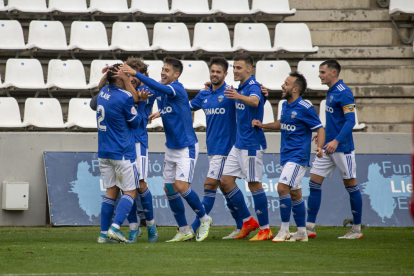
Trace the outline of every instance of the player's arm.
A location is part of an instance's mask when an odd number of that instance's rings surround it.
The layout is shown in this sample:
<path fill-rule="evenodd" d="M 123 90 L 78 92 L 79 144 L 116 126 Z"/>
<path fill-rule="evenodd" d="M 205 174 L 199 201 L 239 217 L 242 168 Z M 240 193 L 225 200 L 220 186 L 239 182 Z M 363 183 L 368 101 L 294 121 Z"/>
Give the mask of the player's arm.
<path fill-rule="evenodd" d="M 266 87 L 264 87 L 261 83 L 260 89 L 261 87 L 261 91 L 264 97 L 264 102 L 265 102 L 267 101 L 269 97 L 269 93 Z"/>
<path fill-rule="evenodd" d="M 280 120 L 277 120 L 276 122 L 265 124 L 261 124 L 263 123 L 259 120 L 253 120 L 252 123 L 252 127 L 258 127 L 263 129 L 267 129 L 278 130 L 280 129 L 280 124 L 281 126 Z"/>
<path fill-rule="evenodd" d="M 100 92 L 92 98 L 90 102 L 90 108 L 95 111 L 97 110 L 97 103 Z"/>
<path fill-rule="evenodd" d="M 224 92 L 225 97 L 230 99 L 237 100 L 238 100 L 247 105 L 253 107 L 257 107 L 260 103 L 260 95 L 256 93 L 251 93 L 250 96 L 246 96 L 239 94 L 231 85 L 231 88 L 230 89 L 226 89 Z"/>
<path fill-rule="evenodd" d="M 120 69 L 119 69 L 115 75 L 113 76 L 120 79 L 124 82 L 125 86 L 125 90 L 131 93 L 133 97 L 134 102 L 136 103 L 140 101 L 139 94 L 133 86 L 130 79 L 128 75 Z"/>
<path fill-rule="evenodd" d="M 191 110 L 192 111 L 196 111 L 200 109 L 201 109 L 201 107 L 202 99 L 200 93 L 202 92 L 199 92 L 194 99 L 192 99 L 189 103 Z"/>
<path fill-rule="evenodd" d="M 319 127 L 321 128 L 317 129 L 317 134 L 318 138 L 317 147 L 315 150 L 317 157 L 321 158 L 322 156 L 323 158 L 323 149 L 325 141 L 326 133 L 323 127 Z"/>
<path fill-rule="evenodd" d="M 123 107 L 123 113 L 127 122 L 127 123 L 131 128 L 136 129 L 142 121 L 143 115 L 142 115 L 144 111 L 145 105 L 139 104 L 138 105 L 138 110 L 136 109 L 133 97 L 128 97 Z"/>

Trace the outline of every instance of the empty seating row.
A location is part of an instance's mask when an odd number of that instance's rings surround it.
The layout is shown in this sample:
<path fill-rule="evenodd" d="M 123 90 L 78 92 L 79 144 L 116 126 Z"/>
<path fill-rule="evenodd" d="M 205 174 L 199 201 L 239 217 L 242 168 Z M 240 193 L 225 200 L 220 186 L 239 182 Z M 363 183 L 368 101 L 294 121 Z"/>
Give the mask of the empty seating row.
<path fill-rule="evenodd" d="M 69 103 L 68 116 L 68 121 L 63 124 L 63 119 L 61 106 L 58 100 L 54 98 L 27 98 L 25 104 L 24 117 L 24 121 L 21 122 L 20 112 L 18 104 L 15 98 L 10 97 L 0 98 L 0 128 L 21 128 L 25 127 L 48 128 L 72 128 L 76 127 L 86 129 L 97 129 L 96 114 L 89 106 L 90 99 L 78 98 L 71 99 Z M 199 110 L 194 113 L 194 117 L 193 128 L 206 127 L 206 118 L 203 110 Z M 265 124 L 274 122 L 274 118 L 273 109 L 269 101 L 266 101 L 264 108 L 264 116 L 263 123 Z M 320 105 L 320 110 L 319 115 L 324 127 L 326 123 L 325 111 L 326 100 L 323 100 Z M 151 129 L 163 126 L 161 118 L 158 118 L 146 127 Z M 280 100 L 278 106 L 278 115 L 277 120 L 280 120 L 282 105 L 285 100 Z M 356 124 L 354 129 L 363 129 L 366 124 L 359 124 L 356 112 Z M 159 110 L 155 101 L 153 108 L 153 112 Z"/>
<path fill-rule="evenodd" d="M 25 45 L 22 27 L 17 20 L 0 20 L 0 45 L 1 50 L 21 51 L 26 50 L 34 51 L 38 50 L 55 51 L 96 51 L 100 53 L 107 51 L 119 52 L 123 51 L 128 52 L 198 52 L 202 51 L 211 52 L 229 53 L 239 51 L 244 51 L 262 53 L 272 53 L 283 51 L 301 53 L 314 53 L 318 51 L 318 47 L 313 47 L 309 27 L 303 23 L 278 23 L 275 28 L 274 43 L 272 47 L 269 30 L 264 23 L 236 23 L 234 30 L 233 47 L 231 43 L 231 39 L 229 29 L 225 23 L 196 23 L 194 30 L 193 46 L 191 46 L 189 31 L 185 23 L 168 23 L 158 22 L 154 25 L 153 42 L 150 46 L 147 28 L 142 22 L 114 22 L 112 29 L 111 45 L 109 46 L 106 28 L 102 22 L 73 21 L 71 25 L 70 40 L 69 46 L 67 43 L 65 30 L 63 24 L 58 21 L 30 21 L 28 41 Z"/>
<path fill-rule="evenodd" d="M 62 0 L 48 0 L 49 4 L 47 8 L 46 0 L 8 0 L 8 5 L 4 7 L 4 1 L 0 0 L 0 11 L 36 13 L 57 13 L 94 14 L 98 13 L 111 14 L 144 14 L 167 15 L 178 14 L 201 15 L 212 15 L 217 14 L 240 15 L 269 14 L 278 14 L 287 16 L 294 15 L 296 11 L 295 9 L 289 9 L 289 0 L 253 0 L 252 9 L 250 9 L 248 0 L 212 0 L 212 9 L 209 8 L 208 0 L 172 0 L 172 5 L 170 10 L 168 0 L 131 0 L 131 7 L 128 7 L 128 0 L 90 0 L 90 5 L 88 9 L 86 0 L 72 0 L 68 1 Z"/>
<path fill-rule="evenodd" d="M 102 76 L 102 68 L 117 63 L 121 63 L 121 60 L 96 60 L 92 61 L 90 71 L 89 82 L 87 85 L 84 67 L 80 60 L 65 60 L 53 59 L 49 61 L 47 79 L 45 84 L 43 70 L 39 60 L 35 59 L 8 59 L 6 64 L 5 79 L 3 84 L 0 78 L 0 88 L 11 90 L 82 90 L 93 89 L 97 87 Z M 258 61 L 256 65 L 256 79 L 264 86 L 271 90 L 281 91 L 281 86 L 291 71 L 291 68 L 287 61 L 281 60 L 276 60 L 272 61 Z M 179 79 L 186 89 L 191 90 L 199 90 L 203 89 L 204 85 L 210 78 L 208 66 L 206 62 L 198 60 L 187 61 L 183 60 L 183 72 Z M 318 76 L 319 72 L 319 66 L 322 61 L 300 61 L 297 69 L 306 77 L 309 90 L 327 90 L 328 86 L 322 85 Z M 150 77 L 160 81 L 163 62 L 159 60 L 146 60 Z M 226 78 L 226 83 L 238 87 L 238 82 L 235 82 L 232 67 L 234 62 L 230 60 L 228 74 Z"/>

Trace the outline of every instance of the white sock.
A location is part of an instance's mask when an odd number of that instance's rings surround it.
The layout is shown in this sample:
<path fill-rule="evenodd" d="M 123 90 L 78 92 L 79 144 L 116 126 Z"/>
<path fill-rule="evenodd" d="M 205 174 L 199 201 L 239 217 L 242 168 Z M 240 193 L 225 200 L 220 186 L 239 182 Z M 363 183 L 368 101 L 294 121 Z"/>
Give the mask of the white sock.
<path fill-rule="evenodd" d="M 179 227 L 179 231 L 183 233 L 187 233 L 189 231 L 189 227 L 187 226 L 182 226 L 184 227 Z"/>
<path fill-rule="evenodd" d="M 120 228 L 120 226 L 114 223 L 111 225 L 113 226 L 117 229 L 119 230 Z"/>
<path fill-rule="evenodd" d="M 361 232 L 361 224 L 354 224 L 352 227 L 352 229 L 356 232 Z"/>
<path fill-rule="evenodd" d="M 203 222 L 209 222 L 210 221 L 210 217 L 206 214 L 201 218 L 200 217 L 200 221 Z"/>
<path fill-rule="evenodd" d="M 307 222 L 306 223 L 306 228 L 313 229 L 315 227 L 315 223 Z"/>
<path fill-rule="evenodd" d="M 107 235 L 108 231 L 101 231 L 101 233 Z"/>
<path fill-rule="evenodd" d="M 146 225 L 149 226 L 151 226 L 155 224 L 155 220 L 154 219 L 150 221 L 146 221 Z"/>
<path fill-rule="evenodd" d="M 138 228 L 138 223 L 131 223 L 129 224 L 130 230 L 137 230 Z"/>
<path fill-rule="evenodd" d="M 243 219 L 243 223 L 247 222 L 248 221 L 252 218 L 252 216 L 248 216 L 250 217 Z"/>
<path fill-rule="evenodd" d="M 298 233 L 305 233 L 306 235 L 306 227 L 297 227 L 298 231 Z"/>
<path fill-rule="evenodd" d="M 269 224 L 266 224 L 268 225 L 260 226 L 260 230 L 262 230 L 270 228 Z"/>
<path fill-rule="evenodd" d="M 282 222 L 281 229 L 285 230 L 284 231 L 289 233 L 289 222 Z"/>

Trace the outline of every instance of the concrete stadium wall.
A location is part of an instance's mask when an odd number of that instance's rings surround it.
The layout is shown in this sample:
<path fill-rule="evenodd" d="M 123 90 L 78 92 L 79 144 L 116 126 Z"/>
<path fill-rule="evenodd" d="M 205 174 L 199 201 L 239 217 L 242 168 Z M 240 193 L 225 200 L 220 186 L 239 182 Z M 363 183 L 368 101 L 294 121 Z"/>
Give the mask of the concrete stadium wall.
<path fill-rule="evenodd" d="M 45 225 L 47 218 L 47 196 L 43 152 L 50 151 L 93 152 L 97 152 L 97 133 L 36 132 L 1 132 L 0 137 L 0 153 L 2 158 L 0 162 L 0 197 L 1 199 L 3 181 L 20 181 L 29 182 L 29 211 L 0 211 L 0 226 L 32 226 Z M 357 153 L 362 154 L 411 154 L 411 134 L 393 133 L 354 133 L 354 137 Z M 165 138 L 164 133 L 150 133 L 149 142 L 150 152 L 165 152 Z M 267 153 L 279 153 L 280 143 L 280 133 L 266 132 L 268 147 Z M 206 153 L 205 133 L 197 133 L 200 145 L 200 152 Z"/>

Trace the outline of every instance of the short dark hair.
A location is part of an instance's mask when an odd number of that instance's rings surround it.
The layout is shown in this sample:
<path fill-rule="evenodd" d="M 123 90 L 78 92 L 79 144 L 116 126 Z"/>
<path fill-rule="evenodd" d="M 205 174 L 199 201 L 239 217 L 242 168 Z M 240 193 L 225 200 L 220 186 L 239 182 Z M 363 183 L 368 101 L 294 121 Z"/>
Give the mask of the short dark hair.
<path fill-rule="evenodd" d="M 133 69 L 137 71 L 142 74 L 147 75 L 148 66 L 145 63 L 141 58 L 130 56 L 125 63 Z"/>
<path fill-rule="evenodd" d="M 339 63 L 335 60 L 334 59 L 330 59 L 325 61 L 320 64 L 320 67 L 326 65 L 327 67 L 328 68 L 332 70 L 332 69 L 337 71 L 337 75 L 338 77 L 341 70 L 341 67 Z"/>
<path fill-rule="evenodd" d="M 179 59 L 170 57 L 167 57 L 163 59 L 164 64 L 168 64 L 171 65 L 175 72 L 179 72 L 180 74 L 181 75 L 183 71 L 183 65 L 181 61 Z"/>
<path fill-rule="evenodd" d="M 252 66 L 253 66 L 254 62 L 254 60 L 249 54 L 245 53 L 240 53 L 235 55 L 233 60 L 236 61 L 245 61 L 246 64 Z"/>
<path fill-rule="evenodd" d="M 229 65 L 228 61 L 225 58 L 221 57 L 212 57 L 210 60 L 210 68 L 213 65 L 223 66 L 222 67 L 225 73 L 226 72 L 227 72 Z"/>
<path fill-rule="evenodd" d="M 298 87 L 300 96 L 304 93 L 307 87 L 307 82 L 304 76 L 298 72 L 292 72 L 288 75 L 297 79 L 294 82 L 294 86 L 296 86 Z"/>
<path fill-rule="evenodd" d="M 117 72 L 122 64 L 120 63 L 116 63 L 118 64 L 115 64 L 110 67 L 109 68 L 107 72 L 106 77 L 107 80 L 110 85 L 114 85 L 116 82 L 117 78 L 113 76 L 117 73 Z"/>

